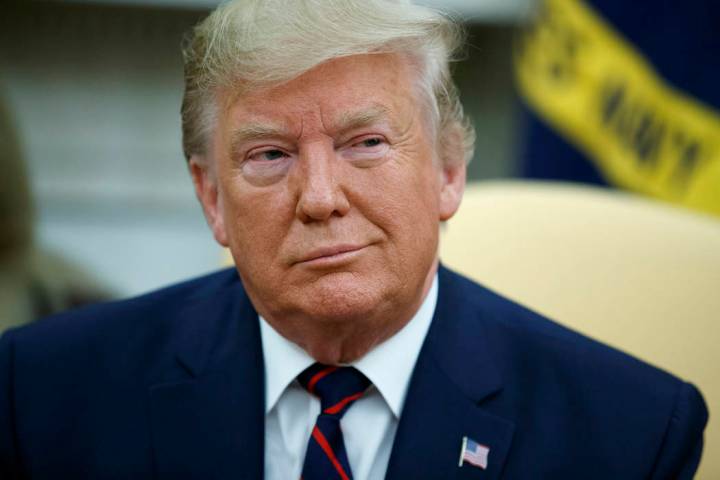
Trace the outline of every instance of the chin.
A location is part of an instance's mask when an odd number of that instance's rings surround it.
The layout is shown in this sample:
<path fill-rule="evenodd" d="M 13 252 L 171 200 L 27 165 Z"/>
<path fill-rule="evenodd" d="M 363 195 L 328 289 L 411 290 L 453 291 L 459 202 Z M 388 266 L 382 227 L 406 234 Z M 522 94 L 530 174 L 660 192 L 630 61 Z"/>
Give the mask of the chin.
<path fill-rule="evenodd" d="M 366 280 L 362 284 L 358 284 L 356 275 L 349 274 L 342 274 L 328 275 L 310 285 L 301 293 L 302 298 L 298 299 L 304 306 L 303 310 L 311 314 L 314 318 L 329 322 L 342 322 L 353 321 L 357 319 L 366 319 L 379 311 L 383 301 L 391 295 L 381 283 Z"/>

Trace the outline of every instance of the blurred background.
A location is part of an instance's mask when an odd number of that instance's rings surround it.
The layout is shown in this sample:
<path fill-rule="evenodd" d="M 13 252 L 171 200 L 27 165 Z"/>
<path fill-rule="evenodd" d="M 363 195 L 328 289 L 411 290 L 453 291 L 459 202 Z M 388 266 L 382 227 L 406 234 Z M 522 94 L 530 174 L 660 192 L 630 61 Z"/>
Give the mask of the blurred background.
<path fill-rule="evenodd" d="M 5 1 L 0 16 L 0 309 L 0 329 L 83 303 L 133 295 L 216 269 L 228 260 L 209 232 L 194 195 L 181 150 L 179 111 L 182 93 L 181 36 L 219 3 L 212 0 L 105 0 Z M 638 346 L 623 344 L 626 328 L 603 334 L 591 325 L 571 325 L 700 383 L 712 409 L 720 403 L 718 355 L 692 357 L 703 368 L 660 362 L 661 352 L 700 352 L 696 340 L 716 344 L 720 282 L 720 176 L 720 2 L 713 0 L 425 0 L 418 2 L 442 9 L 466 23 L 469 43 L 454 72 L 466 110 L 475 123 L 478 135 L 475 157 L 469 167 L 470 187 L 515 182 L 550 182 L 554 193 L 559 182 L 587 186 L 591 197 L 613 192 L 682 218 L 680 227 L 669 227 L 705 244 L 681 248 L 666 239 L 674 235 L 655 231 L 651 237 L 680 253 L 679 262 L 696 277 L 690 280 L 673 269 L 646 276 L 682 282 L 694 307 L 703 306 L 703 328 L 687 326 L 683 314 L 668 316 L 667 335 L 688 338 L 686 345 L 661 343 L 661 351 L 642 350 L 648 331 L 638 332 Z M 573 215 L 555 205 L 556 194 L 494 190 L 477 205 L 486 212 L 504 212 L 499 205 L 515 205 L 501 216 L 526 226 L 546 215 L 549 222 Z M 520 239 L 547 234 L 558 249 L 567 249 L 563 241 L 590 223 L 590 216 L 626 218 L 604 203 L 598 208 L 593 200 L 572 229 L 554 234 L 542 224 L 532 233 L 489 227 L 491 219 L 474 214 L 467 221 L 481 230 L 476 243 L 488 240 L 487 231 L 504 232 L 505 238 L 486 248 L 508 248 L 508 258 L 518 257 L 518 250 L 508 238 Z M 527 290 L 544 293 L 534 308 L 563 321 L 563 312 L 541 302 L 556 297 L 544 290 L 559 262 L 551 258 L 553 267 L 538 266 L 531 274 L 518 273 L 502 261 L 487 276 L 512 275 L 505 291 L 499 279 L 486 282 L 514 298 L 526 298 L 512 291 L 520 278 L 533 279 Z M 584 243 L 592 258 L 600 243 L 613 246 L 609 254 L 616 261 L 619 244 L 607 243 L 609 227 L 604 223 L 596 245 Z M 656 306 L 651 318 L 668 309 L 657 300 L 673 296 L 657 290 L 654 296 L 638 297 Z M 479 249 L 464 236 L 457 265 L 462 271 L 467 249 Z M 709 466 L 703 463 L 705 478 L 720 478 L 720 462 Z M 585 193 L 562 200 L 567 204 L 585 205 Z M 611 227 L 624 232 L 638 222 L 634 210 L 623 227 Z M 623 306 L 636 290 L 628 286 L 617 303 Z M 664 213 L 647 224 L 665 225 Z M 600 323 L 621 313 L 604 311 Z M 670 265 L 662 259 L 647 261 L 648 265 Z M 694 252 L 693 264 L 681 251 Z M 442 255 L 453 265 L 453 251 Z M 600 284 L 617 283 L 600 276 Z M 545 246 L 535 257 L 549 255 Z M 568 264 L 577 267 L 577 258 L 568 259 Z"/>

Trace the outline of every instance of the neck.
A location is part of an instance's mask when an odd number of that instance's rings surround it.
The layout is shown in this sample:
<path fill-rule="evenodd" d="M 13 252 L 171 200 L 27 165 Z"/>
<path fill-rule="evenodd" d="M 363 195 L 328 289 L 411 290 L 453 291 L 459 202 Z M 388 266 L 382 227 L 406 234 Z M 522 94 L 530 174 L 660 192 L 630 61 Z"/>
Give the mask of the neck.
<path fill-rule="evenodd" d="M 270 325 L 281 335 L 301 347 L 318 362 L 330 365 L 349 364 L 361 358 L 376 346 L 393 336 L 410 322 L 420 308 L 432 285 L 438 266 L 436 258 L 421 286 L 411 298 L 398 309 L 397 298 L 392 298 L 370 315 L 363 315 L 356 318 L 330 319 L 305 318 L 298 315 L 291 322 L 287 317 L 279 321 L 265 312 L 260 312 Z"/>

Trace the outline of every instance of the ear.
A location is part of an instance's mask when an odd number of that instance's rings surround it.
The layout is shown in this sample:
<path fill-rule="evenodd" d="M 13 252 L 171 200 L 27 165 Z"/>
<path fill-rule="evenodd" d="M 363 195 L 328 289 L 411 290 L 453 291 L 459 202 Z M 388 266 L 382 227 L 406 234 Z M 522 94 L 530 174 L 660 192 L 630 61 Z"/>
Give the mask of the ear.
<path fill-rule="evenodd" d="M 441 141 L 440 150 L 441 157 L 440 176 L 439 221 L 447 221 L 454 215 L 460 205 L 464 191 L 466 180 L 466 168 L 462 129 L 458 124 L 447 128 L 447 133 Z"/>
<path fill-rule="evenodd" d="M 217 179 L 207 159 L 197 155 L 193 155 L 189 161 L 189 167 L 195 190 L 196 195 L 202 206 L 206 220 L 212 231 L 215 239 L 221 246 L 228 247 L 228 241 L 227 234 L 224 223 L 224 212 L 222 198 L 218 191 Z"/>

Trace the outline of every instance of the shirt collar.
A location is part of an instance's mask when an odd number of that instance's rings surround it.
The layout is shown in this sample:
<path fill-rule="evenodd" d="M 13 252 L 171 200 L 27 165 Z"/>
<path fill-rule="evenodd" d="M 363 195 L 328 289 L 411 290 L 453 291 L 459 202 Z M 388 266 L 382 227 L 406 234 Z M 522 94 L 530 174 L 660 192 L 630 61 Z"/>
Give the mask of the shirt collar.
<path fill-rule="evenodd" d="M 284 391 L 299 374 L 315 362 L 301 347 L 281 336 L 263 317 L 259 315 L 263 354 L 265 363 L 266 397 L 265 414 L 269 413 L 275 405 Z"/>
<path fill-rule="evenodd" d="M 352 365 L 368 377 L 381 394 L 397 419 L 400 417 L 412 372 L 432 319 L 436 307 L 438 291 L 438 279 L 436 274 L 430 289 L 421 306 L 412 319 L 397 333 L 373 349 Z M 260 316 L 261 335 L 266 375 L 266 414 L 272 410 L 282 394 L 300 373 L 316 361 L 301 348 L 283 337 Z"/>

